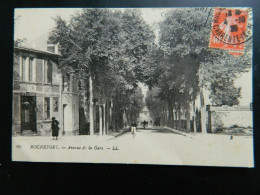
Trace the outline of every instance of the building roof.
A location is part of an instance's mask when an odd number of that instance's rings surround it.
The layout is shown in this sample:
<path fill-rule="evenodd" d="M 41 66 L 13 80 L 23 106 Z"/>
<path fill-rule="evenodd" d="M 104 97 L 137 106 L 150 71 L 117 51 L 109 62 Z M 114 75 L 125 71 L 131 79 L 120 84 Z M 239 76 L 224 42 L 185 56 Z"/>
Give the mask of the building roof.
<path fill-rule="evenodd" d="M 146 105 L 142 110 L 141 112 L 149 112 L 148 108 L 147 107 Z"/>
<path fill-rule="evenodd" d="M 18 47 L 14 47 L 14 50 L 21 50 L 30 52 L 40 54 L 51 56 L 58 58 L 62 56 L 60 54 L 56 54 L 48 51 L 44 51 L 32 48 L 21 46 L 16 46 Z"/>

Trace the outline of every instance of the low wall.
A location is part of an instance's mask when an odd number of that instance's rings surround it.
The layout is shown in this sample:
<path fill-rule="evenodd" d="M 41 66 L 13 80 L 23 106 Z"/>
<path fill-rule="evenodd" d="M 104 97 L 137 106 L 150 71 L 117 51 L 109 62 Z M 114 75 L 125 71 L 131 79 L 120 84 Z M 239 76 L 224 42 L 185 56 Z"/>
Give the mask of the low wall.
<path fill-rule="evenodd" d="M 220 106 L 207 106 L 208 118 L 208 132 L 215 132 L 220 129 L 227 128 L 234 126 L 245 127 L 252 127 L 253 125 L 253 116 L 252 109 L 248 106 Z"/>

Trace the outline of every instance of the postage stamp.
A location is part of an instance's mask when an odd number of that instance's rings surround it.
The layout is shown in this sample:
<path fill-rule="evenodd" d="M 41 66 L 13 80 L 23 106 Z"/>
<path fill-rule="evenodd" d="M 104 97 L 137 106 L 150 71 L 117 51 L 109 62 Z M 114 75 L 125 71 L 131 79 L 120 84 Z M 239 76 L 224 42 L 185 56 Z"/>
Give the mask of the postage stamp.
<path fill-rule="evenodd" d="M 233 55 L 242 55 L 243 53 L 244 47 L 244 43 L 252 38 L 251 34 L 247 27 L 248 27 L 247 24 L 249 15 L 248 10 L 243 9 L 235 9 L 219 8 L 215 8 L 213 16 L 209 46 L 211 48 L 215 48 L 229 50 L 229 52 Z"/>

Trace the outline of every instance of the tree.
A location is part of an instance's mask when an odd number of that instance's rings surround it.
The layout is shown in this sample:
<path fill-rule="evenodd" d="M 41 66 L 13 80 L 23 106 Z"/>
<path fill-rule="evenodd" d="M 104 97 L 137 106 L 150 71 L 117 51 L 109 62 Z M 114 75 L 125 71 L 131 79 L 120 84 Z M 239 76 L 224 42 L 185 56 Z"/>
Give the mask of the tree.
<path fill-rule="evenodd" d="M 234 82 L 232 79 L 228 78 L 221 78 L 221 77 L 211 83 L 211 93 L 210 97 L 212 98 L 212 103 L 218 106 L 225 105 L 233 106 L 234 105 L 238 105 L 239 103 L 239 99 L 241 96 L 241 88 L 235 88 L 234 86 Z"/>
<path fill-rule="evenodd" d="M 25 38 L 21 39 L 19 38 L 15 40 L 14 41 L 14 47 L 17 47 L 22 45 L 27 39 Z"/>
<path fill-rule="evenodd" d="M 105 9 L 83 9 L 78 14 L 72 17 L 69 23 L 59 17 L 55 18 L 56 26 L 52 31 L 50 38 L 54 43 L 59 43 L 62 56 L 61 64 L 60 65 L 64 72 L 74 71 L 80 80 L 82 87 L 82 93 L 85 100 L 85 114 L 89 109 L 90 130 L 93 135 L 93 103 L 92 99 L 97 99 L 99 103 L 113 105 L 113 120 L 116 127 L 121 121 L 116 122 L 116 119 L 122 118 L 122 113 L 119 108 L 120 97 L 134 93 L 138 80 L 142 80 L 142 72 L 144 69 L 144 63 L 149 55 L 147 54 L 154 37 L 153 33 L 140 17 L 140 13 L 134 10 L 127 10 L 124 12 Z"/>
<path fill-rule="evenodd" d="M 28 40 L 25 38 L 18 38 L 14 40 L 14 47 L 16 47 L 20 46 L 26 41 Z M 17 15 L 19 16 L 16 16 L 14 20 L 15 24 L 15 29 L 17 29 L 17 27 L 18 23 L 21 18 L 21 15 Z"/>
<path fill-rule="evenodd" d="M 167 103 L 166 101 L 161 99 L 159 96 L 160 89 L 158 87 L 154 87 L 148 91 L 147 94 L 145 101 L 148 108 L 151 114 L 151 116 L 153 119 L 153 121 L 155 121 L 159 119 L 163 119 L 162 120 L 163 125 L 165 121 L 164 122 L 165 117 L 165 113 L 167 110 Z"/>
<path fill-rule="evenodd" d="M 128 117 L 128 121 L 130 122 L 134 120 L 135 121 L 136 121 L 139 115 L 139 114 L 144 107 L 144 96 L 140 87 L 137 87 L 134 91 L 130 96 L 128 96 L 126 97 L 130 99 L 126 102 L 128 103 L 124 105 L 127 111 L 126 113 Z"/>
<path fill-rule="evenodd" d="M 218 83 L 217 75 L 224 79 L 231 78 L 232 80 L 238 77 L 243 72 L 248 71 L 251 66 L 250 60 L 251 54 L 250 43 L 246 43 L 247 45 L 244 56 L 233 57 L 225 51 L 221 50 L 208 49 L 210 30 L 210 25 L 204 25 L 209 15 L 207 12 L 200 11 L 195 8 L 184 8 L 171 10 L 165 13 L 164 19 L 159 25 L 160 29 L 159 46 L 157 53 L 160 55 L 155 56 L 154 62 L 157 66 L 156 71 L 157 77 L 151 84 L 159 88 L 158 97 L 168 103 L 168 117 L 169 121 L 174 120 L 173 109 L 179 113 L 175 118 L 179 118 L 180 121 L 180 111 L 186 111 L 187 121 L 186 127 L 189 129 L 190 108 L 190 104 L 195 105 L 195 99 L 200 92 L 203 100 L 202 88 L 206 88 L 211 89 L 216 82 Z M 229 83 L 229 90 L 233 92 Z M 212 21 L 210 17 L 208 21 Z M 221 90 L 228 90 L 226 88 Z"/>

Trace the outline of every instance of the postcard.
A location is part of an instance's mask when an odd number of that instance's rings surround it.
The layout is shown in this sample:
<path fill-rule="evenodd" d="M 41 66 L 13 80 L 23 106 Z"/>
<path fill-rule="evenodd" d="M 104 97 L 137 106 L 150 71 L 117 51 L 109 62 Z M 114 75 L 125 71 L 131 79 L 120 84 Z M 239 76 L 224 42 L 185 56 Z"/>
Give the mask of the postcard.
<path fill-rule="evenodd" d="M 188 7 L 184 8 L 21 8 L 15 9 L 14 22 L 13 77 L 12 161 L 41 162 L 107 163 L 172 165 L 243 167 L 254 167 L 253 138 L 252 65 L 252 45 L 253 23 L 252 8 L 242 7 Z"/>

